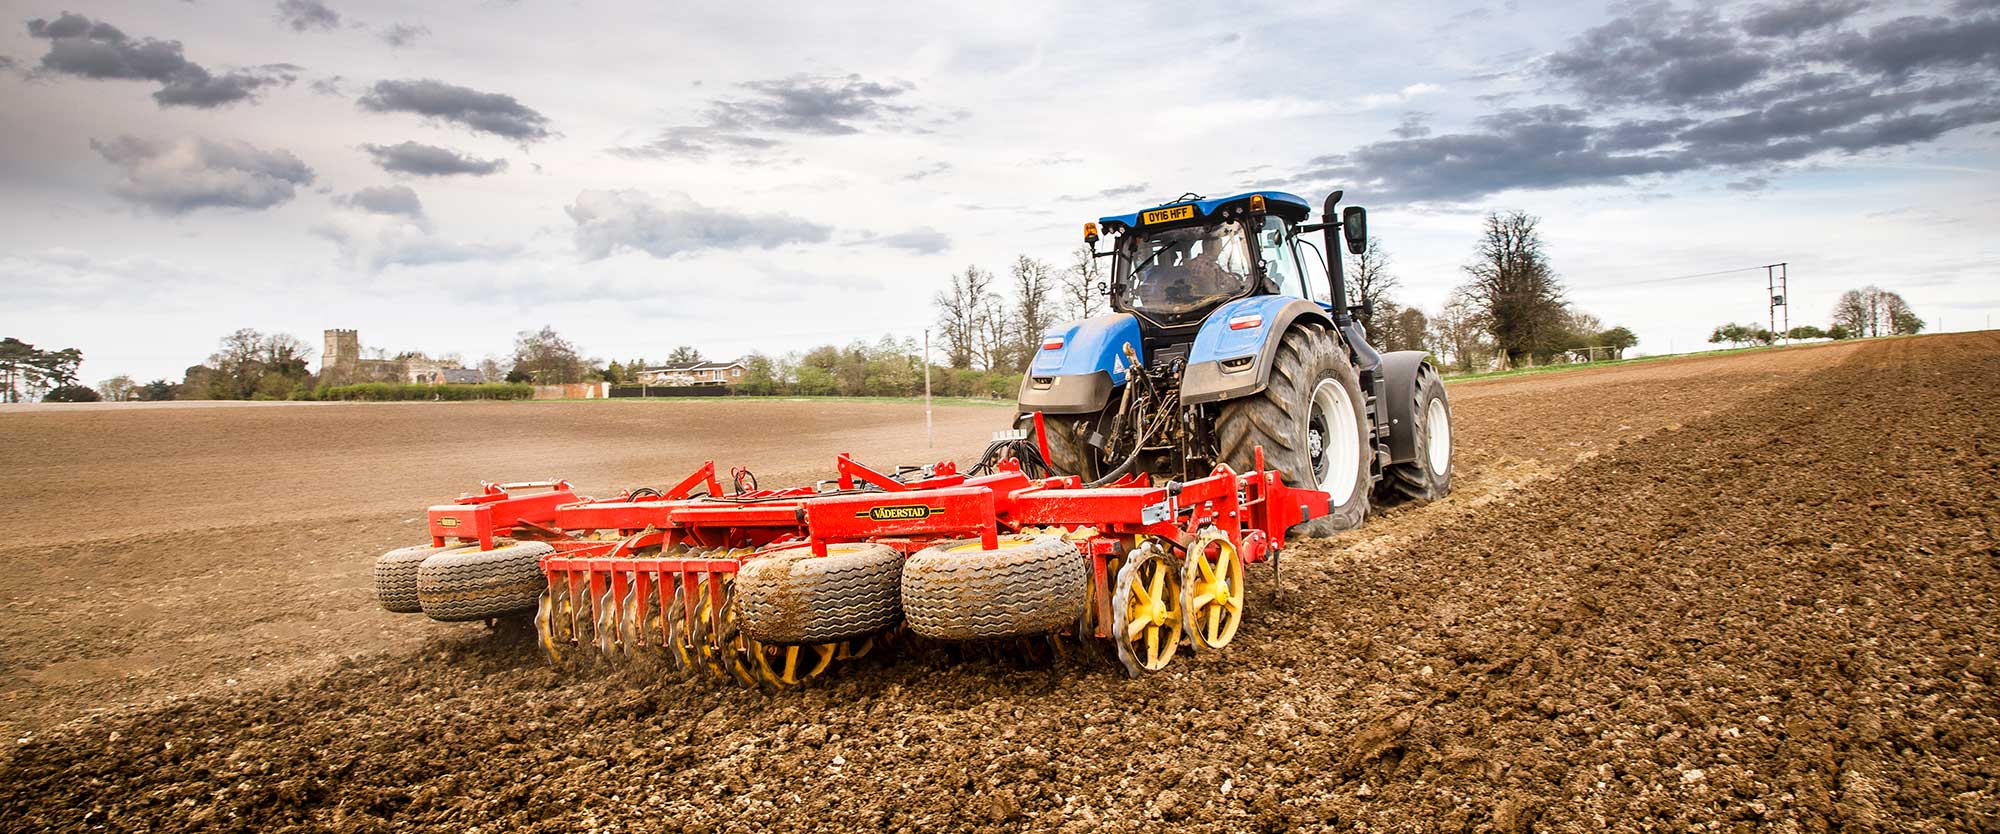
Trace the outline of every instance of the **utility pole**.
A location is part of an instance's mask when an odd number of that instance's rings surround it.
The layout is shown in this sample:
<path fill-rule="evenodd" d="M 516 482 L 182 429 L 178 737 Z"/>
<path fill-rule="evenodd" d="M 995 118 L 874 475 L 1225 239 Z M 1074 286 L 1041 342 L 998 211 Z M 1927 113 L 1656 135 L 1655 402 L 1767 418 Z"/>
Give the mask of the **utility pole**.
<path fill-rule="evenodd" d="M 1768 328 L 1784 338 L 1784 344 L 1789 345 L 1789 308 L 1787 296 L 1788 263 L 1781 262 L 1774 264 L 1766 265 L 1769 308 L 1768 313 L 1769 323 Z M 1779 308 L 1783 308 L 1782 318 L 1784 329 L 1778 330 L 1780 318 Z"/>
<path fill-rule="evenodd" d="M 924 367 L 925 393 L 926 439 L 927 449 L 934 445 L 932 406 L 931 374 L 929 330 L 927 327 L 924 331 L 923 363 Z"/>

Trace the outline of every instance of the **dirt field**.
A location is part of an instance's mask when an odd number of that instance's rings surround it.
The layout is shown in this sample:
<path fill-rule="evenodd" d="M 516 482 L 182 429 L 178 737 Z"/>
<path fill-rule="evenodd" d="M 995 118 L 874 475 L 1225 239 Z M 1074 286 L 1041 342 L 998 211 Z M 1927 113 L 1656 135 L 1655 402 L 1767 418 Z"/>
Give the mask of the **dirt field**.
<path fill-rule="evenodd" d="M 366 589 L 372 555 L 411 538 L 420 506 L 478 479 L 568 474 L 585 491 L 675 479 L 706 448 L 777 480 L 810 477 L 839 448 L 883 464 L 924 459 L 920 413 L 896 404 L 536 404 L 0 413 L 0 453 L 18 462 L 0 488 L 0 518 L 11 527 L 1 667 L 0 829 L 217 830 L 1139 830 L 1167 825 L 1192 830 L 2000 830 L 2000 590 L 1995 531 L 2000 511 L 2000 334 L 1984 333 L 1782 350 L 1453 385 L 1460 470 L 1455 495 L 1432 506 L 1394 509 L 1361 530 L 1286 553 L 1283 608 L 1272 607 L 1270 571 L 1252 571 L 1254 617 L 1226 655 L 1181 658 L 1167 673 L 1138 681 L 1087 657 L 1042 670 L 927 651 L 846 669 L 807 691 L 774 696 L 611 671 L 557 674 L 523 637 L 375 612 Z M 940 449 L 967 455 L 1008 412 L 968 408 L 940 413 Z M 465 452 L 456 437 L 505 438 Z"/>

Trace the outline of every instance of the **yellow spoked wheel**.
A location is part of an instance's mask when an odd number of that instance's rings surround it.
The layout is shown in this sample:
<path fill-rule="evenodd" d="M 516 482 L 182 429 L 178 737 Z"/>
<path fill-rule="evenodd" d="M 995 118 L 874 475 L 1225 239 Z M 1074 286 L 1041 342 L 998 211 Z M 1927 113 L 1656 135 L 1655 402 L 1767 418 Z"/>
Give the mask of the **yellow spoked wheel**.
<path fill-rule="evenodd" d="M 824 673 L 834 660 L 841 644 L 781 645 L 765 644 L 745 639 L 754 662 L 756 676 L 759 681 L 778 689 L 796 687 Z"/>
<path fill-rule="evenodd" d="M 838 644 L 835 659 L 845 661 L 858 660 L 870 654 L 877 647 L 878 637 L 871 636 L 857 640 L 844 641 Z"/>
<path fill-rule="evenodd" d="M 569 658 L 575 636 L 574 631 L 575 603 L 570 595 L 567 582 L 550 583 L 543 591 L 539 600 L 535 617 L 535 625 L 539 643 L 552 664 L 560 665 Z"/>
<path fill-rule="evenodd" d="M 723 587 L 723 600 L 718 608 L 705 586 L 695 624 L 695 644 L 700 656 L 701 664 L 713 677 L 726 681 L 732 680 L 744 686 L 755 686 L 757 679 L 748 647 L 748 642 L 737 627 L 732 613 L 733 591 L 731 578 L 716 573 L 708 579 L 708 583 L 721 582 Z"/>
<path fill-rule="evenodd" d="M 1174 564 L 1149 542 L 1134 551 L 1119 571 L 1113 594 L 1113 618 L 1112 641 L 1121 663 L 1131 677 L 1164 668 L 1176 655 L 1183 629 L 1179 572 Z"/>
<path fill-rule="evenodd" d="M 1181 606 L 1186 631 L 1197 650 L 1218 650 L 1229 644 L 1241 625 L 1245 605 L 1245 570 L 1237 550 L 1227 539 L 1219 536 L 1202 536 L 1191 545 L 1181 571 Z"/>

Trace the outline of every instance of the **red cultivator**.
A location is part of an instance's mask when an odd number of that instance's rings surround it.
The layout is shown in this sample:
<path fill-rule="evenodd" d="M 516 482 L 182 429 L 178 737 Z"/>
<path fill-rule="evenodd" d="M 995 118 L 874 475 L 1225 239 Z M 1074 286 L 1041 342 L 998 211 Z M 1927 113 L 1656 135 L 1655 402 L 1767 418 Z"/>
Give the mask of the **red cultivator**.
<path fill-rule="evenodd" d="M 793 685 L 822 673 L 836 660 L 864 653 L 901 625 L 925 637 L 953 641 L 1038 639 L 1069 634 L 1109 641 L 1131 675 L 1166 667 L 1184 641 L 1201 651 L 1229 644 L 1244 617 L 1245 566 L 1275 556 L 1288 528 L 1328 512 L 1328 494 L 1285 486 L 1272 469 L 1238 473 L 1219 465 L 1206 477 L 1154 486 L 1144 474 L 1090 487 L 1074 476 L 1030 478 L 1016 459 L 999 459 L 968 476 L 949 461 L 889 475 L 842 455 L 836 461 L 836 478 L 813 487 L 759 489 L 747 471 L 737 470 L 725 491 L 711 461 L 668 490 L 640 489 L 604 501 L 576 497 L 564 481 L 498 486 L 429 510 L 432 548 L 405 548 L 422 556 L 418 592 L 424 611 L 453 602 L 495 615 L 533 609 L 542 645 L 558 661 L 587 646 L 615 659 L 653 659 L 749 684 Z M 537 564 L 540 576 L 522 580 L 518 565 Z"/>

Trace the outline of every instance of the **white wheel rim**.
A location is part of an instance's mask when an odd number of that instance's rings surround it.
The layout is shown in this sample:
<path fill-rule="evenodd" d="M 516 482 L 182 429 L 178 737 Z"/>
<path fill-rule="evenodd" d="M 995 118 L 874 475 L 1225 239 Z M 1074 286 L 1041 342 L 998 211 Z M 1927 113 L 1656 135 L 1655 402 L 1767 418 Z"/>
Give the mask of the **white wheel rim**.
<path fill-rule="evenodd" d="M 1428 443 L 1427 454 L 1430 471 L 1435 474 L 1444 472 L 1449 464 L 1451 452 L 1451 431 L 1449 414 L 1445 401 L 1441 398 L 1434 398 L 1428 404 L 1425 416 L 1425 424 L 1428 434 Z"/>
<path fill-rule="evenodd" d="M 1345 388 L 1337 380 L 1322 380 L 1313 392 L 1309 408 L 1307 432 L 1308 451 L 1312 462 L 1318 490 L 1329 493 L 1334 505 L 1344 505 L 1354 495 L 1360 462 L 1360 427 L 1354 413 L 1353 402 Z"/>

